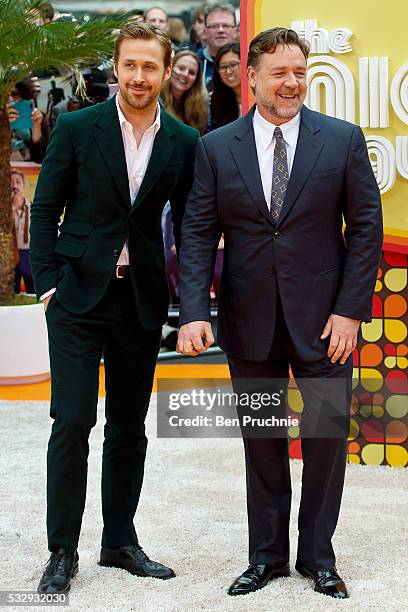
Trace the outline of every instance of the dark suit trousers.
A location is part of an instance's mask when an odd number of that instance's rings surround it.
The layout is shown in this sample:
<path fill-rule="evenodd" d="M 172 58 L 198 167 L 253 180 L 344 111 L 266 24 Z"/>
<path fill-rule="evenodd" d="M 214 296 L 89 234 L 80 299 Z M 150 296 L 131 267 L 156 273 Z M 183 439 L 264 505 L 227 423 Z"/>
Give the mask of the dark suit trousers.
<path fill-rule="evenodd" d="M 29 258 L 29 249 L 20 249 L 19 252 L 20 259 L 15 269 L 15 293 L 20 293 L 21 278 L 23 278 L 25 287 L 27 293 L 35 293 L 33 280 L 31 268 Z"/>
<path fill-rule="evenodd" d="M 130 278 L 122 280 L 112 280 L 102 301 L 90 312 L 78 315 L 67 312 L 61 305 L 55 295 L 51 298 L 46 313 L 49 341 L 52 395 L 50 416 L 54 419 L 47 455 L 47 521 L 48 541 L 50 552 L 62 547 L 71 552 L 77 547 L 86 497 L 88 446 L 89 433 L 96 422 L 100 360 L 103 352 L 105 368 L 106 402 L 102 470 L 102 508 L 104 525 L 102 539 L 102 546 L 113 547 L 138 544 L 133 522 L 142 484 L 147 443 L 144 424 L 150 398 L 156 360 L 160 344 L 161 330 L 147 331 L 142 328 L 138 318 Z"/>
<path fill-rule="evenodd" d="M 335 564 L 335 557 L 331 541 L 338 519 L 343 488 L 347 453 L 347 439 L 351 393 L 352 360 L 351 356 L 343 366 L 331 364 L 326 354 L 328 342 L 322 342 L 322 357 L 318 362 L 306 363 L 300 359 L 286 325 L 281 304 L 278 299 L 278 311 L 272 349 L 266 361 L 257 363 L 228 356 L 228 360 L 234 389 L 238 394 L 245 386 L 245 379 L 261 379 L 264 392 L 266 380 L 279 379 L 280 389 L 289 383 L 289 365 L 301 391 L 304 404 L 301 426 L 303 464 L 302 489 L 298 521 L 299 532 L 297 558 L 312 569 L 332 568 Z M 281 564 L 289 561 L 289 525 L 291 502 L 291 483 L 288 454 L 287 435 L 279 437 L 244 437 L 246 468 L 247 500 L 249 535 L 249 563 Z M 315 409 L 313 396 L 310 392 L 310 385 L 331 384 L 334 378 L 336 387 L 336 413 L 342 414 L 341 433 L 324 438 L 325 426 L 315 428 L 316 415 L 322 414 L 319 408 Z"/>

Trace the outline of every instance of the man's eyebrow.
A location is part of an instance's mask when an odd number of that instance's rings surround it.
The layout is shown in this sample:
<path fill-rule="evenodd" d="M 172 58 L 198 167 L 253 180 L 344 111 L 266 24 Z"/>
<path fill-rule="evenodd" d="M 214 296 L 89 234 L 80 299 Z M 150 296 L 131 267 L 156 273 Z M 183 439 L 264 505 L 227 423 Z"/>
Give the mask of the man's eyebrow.
<path fill-rule="evenodd" d="M 277 66 L 271 67 L 271 70 L 276 71 L 280 71 L 285 70 L 289 67 L 287 66 L 281 65 L 283 66 Z M 295 70 L 307 70 L 307 67 L 299 65 L 294 67 Z"/>
<path fill-rule="evenodd" d="M 143 62 L 142 63 L 146 64 L 148 63 L 156 65 L 159 63 L 152 59 L 145 59 L 141 61 Z M 129 62 L 134 63 L 138 60 L 130 58 L 124 58 L 123 61 L 125 62 Z"/>

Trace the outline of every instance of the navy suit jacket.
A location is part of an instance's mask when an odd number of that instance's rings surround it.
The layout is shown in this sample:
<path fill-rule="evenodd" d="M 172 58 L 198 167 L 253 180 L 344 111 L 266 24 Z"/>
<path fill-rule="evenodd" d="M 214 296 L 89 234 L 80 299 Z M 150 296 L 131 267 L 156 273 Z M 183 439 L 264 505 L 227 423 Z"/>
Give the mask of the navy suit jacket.
<path fill-rule="evenodd" d="M 276 224 L 272 221 L 263 192 L 253 129 L 253 109 L 244 117 L 203 137 L 198 143 L 194 181 L 183 220 L 180 258 L 181 300 L 180 325 L 197 320 L 210 320 L 209 290 L 219 237 L 224 232 L 224 260 L 218 318 L 218 343 L 226 352 L 236 357 L 253 361 L 263 361 L 269 354 L 274 334 L 277 297 L 279 291 L 286 322 L 300 357 L 309 362 L 320 359 L 328 347 L 319 338 L 331 313 L 370 322 L 372 299 L 382 245 L 382 215 L 380 194 L 370 163 L 362 130 L 357 126 L 310 110 L 303 106 L 296 151 L 283 209 Z"/>

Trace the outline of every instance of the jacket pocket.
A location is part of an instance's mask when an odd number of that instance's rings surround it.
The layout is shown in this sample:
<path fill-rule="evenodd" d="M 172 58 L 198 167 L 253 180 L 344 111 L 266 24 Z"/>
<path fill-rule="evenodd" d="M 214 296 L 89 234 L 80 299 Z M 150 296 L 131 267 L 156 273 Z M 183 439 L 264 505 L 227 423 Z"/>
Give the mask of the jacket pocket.
<path fill-rule="evenodd" d="M 343 173 L 343 168 L 337 168 L 339 167 L 335 168 L 329 168 L 325 170 L 315 171 L 312 172 L 310 176 L 312 178 L 323 178 L 331 176 L 338 175 Z"/>
<path fill-rule="evenodd" d="M 59 229 L 62 234 L 66 232 L 70 234 L 81 236 L 88 236 L 93 228 L 93 225 L 90 223 L 73 220 L 68 219 L 64 220 Z"/>
<path fill-rule="evenodd" d="M 180 168 L 184 165 L 184 161 L 180 160 L 176 160 L 178 161 L 171 161 L 166 164 L 165 168 L 173 170 L 176 170 Z"/>
<path fill-rule="evenodd" d="M 323 276 L 330 273 L 335 271 L 339 271 L 342 270 L 342 266 L 337 266 L 330 268 L 319 273 L 319 276 Z"/>
<path fill-rule="evenodd" d="M 73 258 L 79 257 L 83 254 L 86 248 L 87 244 L 81 243 L 71 242 L 60 237 L 58 240 L 54 250 L 55 253 L 70 257 L 75 257 Z"/>

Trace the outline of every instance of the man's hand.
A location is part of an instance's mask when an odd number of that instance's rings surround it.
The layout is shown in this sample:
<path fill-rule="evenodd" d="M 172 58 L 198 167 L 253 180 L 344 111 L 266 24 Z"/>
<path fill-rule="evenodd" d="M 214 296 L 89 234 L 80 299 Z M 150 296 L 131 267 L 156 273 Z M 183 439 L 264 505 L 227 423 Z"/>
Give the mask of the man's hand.
<path fill-rule="evenodd" d="M 42 301 L 44 305 L 44 313 L 47 310 L 48 304 L 51 299 L 53 295 L 52 293 L 51 295 L 43 299 Z"/>
<path fill-rule="evenodd" d="M 204 321 L 194 321 L 181 326 L 178 333 L 178 340 L 176 349 L 178 353 L 194 356 L 206 351 L 214 342 L 214 337 L 212 332 L 211 323 Z"/>
<path fill-rule="evenodd" d="M 327 355 L 334 365 L 340 357 L 340 364 L 343 365 L 351 353 L 355 348 L 357 344 L 357 335 L 360 324 L 360 320 L 350 318 L 334 314 L 331 314 L 326 324 L 320 339 L 325 340 L 330 334 L 330 342 Z"/>

